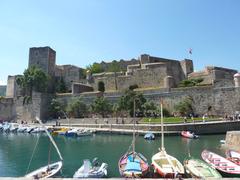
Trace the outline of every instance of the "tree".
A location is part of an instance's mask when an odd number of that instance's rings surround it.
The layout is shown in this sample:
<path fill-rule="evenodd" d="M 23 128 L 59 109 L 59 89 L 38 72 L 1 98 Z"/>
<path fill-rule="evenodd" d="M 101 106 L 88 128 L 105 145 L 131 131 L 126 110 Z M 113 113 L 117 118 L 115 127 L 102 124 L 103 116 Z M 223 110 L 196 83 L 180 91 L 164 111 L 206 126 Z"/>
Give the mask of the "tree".
<path fill-rule="evenodd" d="M 54 118 L 58 118 L 57 117 L 61 116 L 62 113 L 64 109 L 64 106 L 58 99 L 54 98 L 51 100 L 50 109 L 51 116 Z"/>
<path fill-rule="evenodd" d="M 109 72 L 118 72 L 122 71 L 122 70 L 119 64 L 116 60 L 115 60 L 111 62 L 106 71 Z"/>
<path fill-rule="evenodd" d="M 186 97 L 184 100 L 176 104 L 175 107 L 174 107 L 177 112 L 182 115 L 186 115 L 193 114 L 193 109 L 192 105 L 193 99 L 190 97 Z"/>
<path fill-rule="evenodd" d="M 66 93 L 67 92 L 67 88 L 64 80 L 62 77 L 56 81 L 56 92 L 59 93 Z"/>
<path fill-rule="evenodd" d="M 107 99 L 102 96 L 101 97 L 97 97 L 92 105 L 91 104 L 93 112 L 97 113 L 102 115 L 103 119 L 106 115 L 107 114 L 112 112 L 112 106 Z"/>
<path fill-rule="evenodd" d="M 105 91 L 105 87 L 104 82 L 100 81 L 99 83 L 98 81 L 98 91 L 103 92 Z"/>
<path fill-rule="evenodd" d="M 67 106 L 66 110 L 70 117 L 78 118 L 82 118 L 85 117 L 88 112 L 88 108 L 86 104 L 82 101 L 81 97 L 79 98 L 73 98 L 67 105 Z"/>
<path fill-rule="evenodd" d="M 131 90 L 126 90 L 124 94 L 120 99 L 119 104 L 119 108 L 120 110 L 124 110 L 128 112 L 129 112 L 130 116 L 133 116 L 134 106 L 133 108 L 134 101 L 135 99 L 135 112 L 142 113 L 143 115 L 143 109 L 144 111 L 143 105 L 146 101 L 146 100 L 142 94 L 136 92 Z"/>
<path fill-rule="evenodd" d="M 34 66 L 32 66 L 24 71 L 23 76 L 18 76 L 16 80 L 17 84 L 24 90 L 24 94 L 29 96 L 32 97 L 32 92 L 33 90 L 39 92 L 45 92 L 47 87 L 48 81 L 48 77 L 45 72 L 38 68 Z"/>
<path fill-rule="evenodd" d="M 91 73 L 99 73 L 104 72 L 104 70 L 101 65 L 101 64 L 94 62 L 96 63 L 91 64 L 93 65 L 88 65 L 86 68 L 86 69 L 91 71 Z"/>
<path fill-rule="evenodd" d="M 184 80 L 179 83 L 179 87 L 190 87 L 199 85 L 203 80 L 203 78 L 198 78 L 194 79 Z"/>

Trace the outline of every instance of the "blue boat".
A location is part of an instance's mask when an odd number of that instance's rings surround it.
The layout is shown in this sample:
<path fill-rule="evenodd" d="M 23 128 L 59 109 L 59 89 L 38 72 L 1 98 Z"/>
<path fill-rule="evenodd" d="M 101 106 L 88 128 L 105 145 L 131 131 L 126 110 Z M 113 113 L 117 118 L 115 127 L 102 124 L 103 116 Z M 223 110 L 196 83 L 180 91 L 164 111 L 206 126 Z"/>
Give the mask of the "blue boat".
<path fill-rule="evenodd" d="M 144 139 L 149 140 L 154 140 L 155 139 L 155 135 L 153 133 L 149 132 L 146 134 L 145 133 Z"/>

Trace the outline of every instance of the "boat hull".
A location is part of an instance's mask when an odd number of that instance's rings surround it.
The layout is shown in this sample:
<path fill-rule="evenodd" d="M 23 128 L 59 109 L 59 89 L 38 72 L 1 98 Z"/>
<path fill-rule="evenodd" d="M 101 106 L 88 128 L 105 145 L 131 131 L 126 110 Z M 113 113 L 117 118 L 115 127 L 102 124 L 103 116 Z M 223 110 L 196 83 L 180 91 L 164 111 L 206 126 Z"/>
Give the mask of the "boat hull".
<path fill-rule="evenodd" d="M 50 164 L 46 166 L 44 166 L 24 176 L 27 178 L 32 178 L 36 179 L 43 178 L 47 178 L 52 177 L 58 173 L 61 169 L 63 165 L 62 161 L 58 161 L 58 162 Z"/>
<path fill-rule="evenodd" d="M 127 178 L 138 178 L 145 177 L 149 171 L 149 166 L 146 159 L 142 154 L 138 153 L 132 151 L 132 152 L 127 153 L 121 157 L 118 164 L 119 170 L 121 176 Z M 133 157 L 134 155 L 134 159 Z"/>
<path fill-rule="evenodd" d="M 189 158 L 184 161 L 184 166 L 186 170 L 186 173 L 190 175 L 191 177 L 204 179 L 206 178 L 210 178 L 221 179 L 222 177 L 218 171 L 211 167 L 206 163 L 203 161 L 199 159 L 191 158 Z"/>
<path fill-rule="evenodd" d="M 204 150 L 201 155 L 204 161 L 206 162 L 219 171 L 223 176 L 230 177 L 240 177 L 240 166 L 219 155 L 209 151 L 205 150 Z"/>
<path fill-rule="evenodd" d="M 160 151 L 152 157 L 152 165 L 154 169 L 155 173 L 157 173 L 160 177 L 169 178 L 175 178 L 184 174 L 184 168 L 182 164 L 174 157 L 169 155 L 164 151 Z"/>

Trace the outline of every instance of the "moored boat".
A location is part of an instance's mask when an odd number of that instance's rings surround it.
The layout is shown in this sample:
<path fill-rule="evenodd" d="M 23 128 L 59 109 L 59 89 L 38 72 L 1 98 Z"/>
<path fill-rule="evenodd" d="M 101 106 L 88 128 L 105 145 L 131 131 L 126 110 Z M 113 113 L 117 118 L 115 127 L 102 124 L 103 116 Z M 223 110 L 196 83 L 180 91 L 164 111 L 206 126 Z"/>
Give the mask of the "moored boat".
<path fill-rule="evenodd" d="M 226 154 L 227 159 L 233 162 L 238 165 L 240 165 L 240 153 L 236 151 L 232 150 L 228 150 L 227 149 Z"/>
<path fill-rule="evenodd" d="M 214 153 L 207 150 L 204 150 L 201 155 L 204 161 L 206 162 L 219 171 L 223 176 L 234 177 L 240 177 L 240 166 L 219 155 Z"/>
<path fill-rule="evenodd" d="M 92 163 L 87 159 L 83 161 L 83 165 L 77 170 L 73 176 L 73 178 L 100 178 L 107 177 L 107 171 L 108 165 L 106 163 L 102 163 L 100 164 L 97 159 L 96 157 L 92 162 Z"/>
<path fill-rule="evenodd" d="M 203 179 L 210 178 L 221 179 L 222 177 L 220 173 L 216 170 L 203 161 L 202 160 L 191 157 L 190 157 L 184 160 L 184 166 L 186 170 L 186 173 L 191 175 L 194 178 L 199 178 Z"/>
<path fill-rule="evenodd" d="M 136 151 L 132 151 L 127 153 L 121 157 L 118 164 L 119 168 L 119 173 L 120 171 L 121 176 L 128 178 L 136 178 L 145 177 L 149 170 L 149 166 L 146 158 L 140 153 L 134 152 Z"/>
<path fill-rule="evenodd" d="M 135 151 L 135 138 L 136 140 L 135 133 L 135 99 L 134 101 L 134 113 L 133 111 L 134 116 L 133 121 L 134 119 L 133 128 L 133 139 L 128 151 L 119 159 L 118 165 L 119 171 L 121 176 L 127 178 L 136 178 L 145 177 L 145 176 L 149 170 L 149 166 L 147 160 L 142 154 Z"/>
<path fill-rule="evenodd" d="M 59 161 L 50 164 L 48 161 L 48 164 L 45 166 L 41 167 L 34 171 L 25 175 L 26 178 L 35 178 L 33 179 L 47 178 L 51 177 L 55 175 L 62 169 L 63 163 L 63 159 L 59 150 L 55 142 L 50 134 L 39 118 L 36 118 L 40 124 L 41 124 L 48 136 L 51 142 L 55 148 L 57 152 L 60 159 Z"/>
<path fill-rule="evenodd" d="M 162 102 L 161 105 L 161 135 L 162 137 L 161 148 L 159 152 L 152 156 L 152 165 L 154 169 L 155 173 L 156 173 L 162 177 L 167 178 L 175 178 L 184 174 L 184 168 L 182 164 L 174 157 L 167 154 L 164 147 L 164 141 L 163 122 L 163 113 Z"/>
<path fill-rule="evenodd" d="M 200 137 L 193 132 L 187 131 L 181 131 L 181 136 L 188 138 L 195 139 L 195 138 L 199 138 Z"/>
<path fill-rule="evenodd" d="M 144 139 L 149 140 L 154 140 L 155 139 L 155 135 L 153 133 L 149 132 L 144 135 Z"/>

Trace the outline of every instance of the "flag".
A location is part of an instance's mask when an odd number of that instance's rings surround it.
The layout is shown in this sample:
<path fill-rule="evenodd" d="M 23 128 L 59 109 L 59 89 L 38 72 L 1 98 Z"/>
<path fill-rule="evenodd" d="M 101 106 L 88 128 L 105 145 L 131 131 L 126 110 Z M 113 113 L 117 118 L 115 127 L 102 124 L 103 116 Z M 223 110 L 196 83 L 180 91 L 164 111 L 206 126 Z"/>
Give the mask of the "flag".
<path fill-rule="evenodd" d="M 192 48 L 189 48 L 189 54 L 192 54 Z"/>

